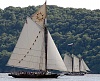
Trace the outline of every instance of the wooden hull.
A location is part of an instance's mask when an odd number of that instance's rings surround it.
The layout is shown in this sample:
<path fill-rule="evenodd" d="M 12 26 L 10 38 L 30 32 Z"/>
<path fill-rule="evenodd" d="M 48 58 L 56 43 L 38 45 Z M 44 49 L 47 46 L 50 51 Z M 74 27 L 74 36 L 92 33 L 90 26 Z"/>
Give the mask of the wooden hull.
<path fill-rule="evenodd" d="M 60 75 L 56 74 L 31 74 L 33 75 L 29 74 L 8 74 L 8 75 L 13 77 L 16 78 L 56 78 Z"/>

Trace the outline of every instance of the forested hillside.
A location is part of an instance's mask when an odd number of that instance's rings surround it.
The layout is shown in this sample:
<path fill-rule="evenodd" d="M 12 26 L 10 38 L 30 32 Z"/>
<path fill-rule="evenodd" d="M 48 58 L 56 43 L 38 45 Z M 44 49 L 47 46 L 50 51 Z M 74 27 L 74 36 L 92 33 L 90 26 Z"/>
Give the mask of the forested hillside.
<path fill-rule="evenodd" d="M 80 54 L 87 64 L 93 73 L 100 73 L 100 10 L 89 10 L 83 9 L 65 8 L 59 7 L 51 5 L 47 7 L 48 20 L 48 24 L 47 26 L 50 31 L 55 42 L 62 56 L 62 58 L 65 53 L 71 53 L 69 54 L 75 53 L 73 54 L 78 55 Z M 10 7 L 5 8 L 4 10 L 0 9 L 0 72 L 5 72 L 9 69 L 5 66 L 14 48 L 21 31 L 24 23 L 27 16 L 31 16 L 39 7 L 31 6 L 25 8 L 15 7 L 10 6 Z M 69 43 L 73 43 L 73 46 L 68 46 Z"/>

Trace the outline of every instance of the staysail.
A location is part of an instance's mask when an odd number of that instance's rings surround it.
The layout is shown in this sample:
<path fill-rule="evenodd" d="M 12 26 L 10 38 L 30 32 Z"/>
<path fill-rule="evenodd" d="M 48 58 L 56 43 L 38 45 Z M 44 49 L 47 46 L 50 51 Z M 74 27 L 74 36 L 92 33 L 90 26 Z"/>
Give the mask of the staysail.
<path fill-rule="evenodd" d="M 90 71 L 90 70 L 82 58 L 81 63 L 81 71 L 88 72 L 86 71 Z"/>
<path fill-rule="evenodd" d="M 48 44 L 47 51 L 48 49 L 47 54 L 47 68 L 50 69 L 58 70 L 63 71 L 67 71 L 66 67 L 63 61 L 57 48 L 49 32 L 48 33 Z"/>

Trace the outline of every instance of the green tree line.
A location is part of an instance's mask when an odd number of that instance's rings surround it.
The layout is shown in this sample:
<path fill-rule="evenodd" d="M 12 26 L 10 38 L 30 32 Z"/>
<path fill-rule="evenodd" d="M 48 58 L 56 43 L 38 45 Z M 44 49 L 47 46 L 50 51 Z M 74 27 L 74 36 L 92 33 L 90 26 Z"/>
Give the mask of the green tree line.
<path fill-rule="evenodd" d="M 62 56 L 62 58 L 65 53 L 71 53 L 69 54 L 75 53 L 73 54 L 78 55 L 80 54 L 87 64 L 91 70 L 92 73 L 100 73 L 100 11 L 99 9 L 95 10 L 88 10 L 84 8 L 83 9 L 79 8 L 80 9 L 70 8 L 66 8 L 60 7 L 53 5 L 49 5 L 51 6 L 47 6 L 47 18 L 48 24 L 47 26 L 57 46 L 59 51 Z M 8 69 L 8 67 L 6 67 L 6 64 L 14 48 L 19 36 L 26 18 L 27 16 L 31 16 L 39 7 L 40 6 L 34 7 L 36 6 L 30 6 L 23 8 L 10 6 L 4 9 L 5 10 L 0 9 L 0 72 L 6 72 Z M 73 46 L 68 46 L 69 43 L 73 43 Z"/>

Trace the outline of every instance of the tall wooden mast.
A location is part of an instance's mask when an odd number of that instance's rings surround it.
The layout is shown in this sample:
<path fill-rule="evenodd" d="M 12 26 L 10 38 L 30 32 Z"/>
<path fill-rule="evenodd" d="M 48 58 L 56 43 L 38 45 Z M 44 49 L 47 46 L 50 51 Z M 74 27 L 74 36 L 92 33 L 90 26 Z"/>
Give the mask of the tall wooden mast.
<path fill-rule="evenodd" d="M 74 57 L 72 53 L 72 72 L 73 74 L 74 64 Z"/>
<path fill-rule="evenodd" d="M 44 35 L 45 47 L 45 72 L 47 72 L 47 45 L 48 37 L 48 33 L 46 25 L 46 19 L 44 19 Z M 45 0 L 45 4 L 46 6 L 46 2 Z M 46 9 L 46 8 L 45 7 L 45 9 Z M 46 16 L 47 16 L 47 15 L 46 14 Z"/>

